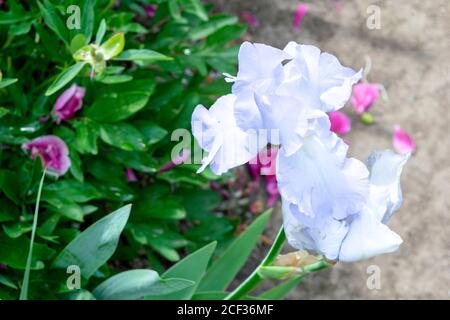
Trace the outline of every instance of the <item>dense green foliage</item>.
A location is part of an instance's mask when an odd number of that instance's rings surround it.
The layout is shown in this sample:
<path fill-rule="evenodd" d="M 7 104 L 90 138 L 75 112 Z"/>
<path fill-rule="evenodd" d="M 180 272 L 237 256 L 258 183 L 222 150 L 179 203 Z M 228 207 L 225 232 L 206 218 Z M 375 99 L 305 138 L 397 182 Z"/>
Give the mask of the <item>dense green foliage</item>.
<path fill-rule="evenodd" d="M 237 47 L 231 43 L 246 31 L 235 17 L 212 12 L 213 7 L 205 6 L 198 0 L 121 1 L 118 6 L 114 0 L 58 1 L 26 1 L 8 0 L 0 9 L 0 104 L 0 299 L 18 298 L 26 260 L 37 190 L 42 169 L 40 161 L 31 159 L 20 147 L 34 138 L 49 134 L 58 136 L 68 144 L 71 163 L 70 171 L 58 178 L 47 176 L 43 188 L 36 241 L 34 247 L 29 298 L 57 298 L 67 291 L 66 284 L 68 261 L 78 254 L 88 255 L 90 259 L 82 259 L 82 274 L 92 287 L 118 271 L 148 266 L 161 274 L 171 264 L 180 260 L 180 253 L 192 252 L 213 241 L 228 242 L 237 227 L 234 221 L 213 212 L 213 208 L 221 201 L 220 195 L 208 189 L 208 181 L 216 178 L 207 171 L 196 176 L 196 165 L 185 164 L 165 172 L 157 172 L 160 167 L 171 160 L 171 152 L 176 142 L 171 141 L 171 133 L 177 128 L 189 128 L 192 109 L 200 102 L 207 104 L 230 89 L 219 73 L 226 72 L 234 73 Z M 57 124 L 51 112 L 59 95 L 73 83 L 85 88 L 86 92 L 81 110 L 70 120 Z M 94 232 L 89 227 L 101 228 L 102 216 L 128 203 L 134 204 L 118 224 L 103 226 L 110 234 L 106 239 L 101 231 Z M 74 4 L 80 5 L 81 28 L 69 30 L 65 21 L 71 16 L 65 9 Z M 93 294 L 103 298 L 119 298 L 106 289 L 118 279 L 113 277 L 96 288 Z M 148 269 L 145 274 L 129 273 L 128 277 L 143 276 L 149 284 L 165 282 Z M 172 287 L 184 286 L 183 295 L 192 295 L 194 291 L 188 282 L 173 280 Z M 145 5 L 158 4 L 154 17 L 146 16 Z M 105 57 L 96 57 L 91 44 L 105 48 Z M 125 168 L 131 168 L 137 176 L 137 181 L 127 181 Z M 144 281 L 142 291 L 138 296 L 151 296 L 156 287 L 146 290 Z M 169 269 L 169 278 L 180 278 L 175 270 Z M 88 245 L 101 247 L 101 254 L 94 246 L 89 253 Z M 201 276 L 192 273 L 193 283 Z M 225 282 L 217 288 L 223 290 Z"/>

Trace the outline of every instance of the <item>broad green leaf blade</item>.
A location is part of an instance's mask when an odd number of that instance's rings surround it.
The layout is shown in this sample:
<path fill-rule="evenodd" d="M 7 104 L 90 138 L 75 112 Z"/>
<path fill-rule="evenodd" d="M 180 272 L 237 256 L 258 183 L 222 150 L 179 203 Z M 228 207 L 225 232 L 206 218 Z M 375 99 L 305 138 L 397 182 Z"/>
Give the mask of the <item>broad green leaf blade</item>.
<path fill-rule="evenodd" d="M 12 78 L 6 78 L 1 80 L 0 81 L 0 89 L 3 88 L 4 88 L 16 82 L 17 82 L 18 79 Z"/>
<path fill-rule="evenodd" d="M 216 242 L 212 242 L 186 257 L 173 266 L 162 275 L 162 279 L 175 278 L 180 278 L 192 281 L 195 283 L 193 286 L 180 291 L 165 295 L 159 295 L 153 298 L 155 299 L 166 300 L 189 300 L 193 295 L 200 281 L 205 273 L 207 267 L 210 259 L 216 247 Z"/>
<path fill-rule="evenodd" d="M 190 3 L 192 7 L 192 13 L 193 13 L 202 20 L 204 21 L 208 21 L 209 18 L 207 13 L 202 3 L 201 4 L 201 0 L 189 0 Z"/>
<path fill-rule="evenodd" d="M 222 291 L 228 286 L 245 263 L 263 231 L 271 213 L 271 209 L 262 214 L 227 248 L 221 257 L 214 261 L 201 282 L 198 288 L 199 291 Z"/>
<path fill-rule="evenodd" d="M 85 0 L 83 4 L 83 8 L 81 14 L 81 24 L 80 22 L 81 29 L 81 33 L 84 34 L 87 40 L 87 43 L 89 43 L 91 39 L 93 33 L 94 23 L 95 14 L 94 13 L 94 9 L 95 1 L 93 0 Z"/>
<path fill-rule="evenodd" d="M 132 49 L 124 51 L 119 55 L 113 60 L 135 61 L 144 61 L 148 63 L 150 62 L 159 61 L 163 61 L 172 60 L 173 58 L 167 56 L 155 51 L 146 49 Z"/>
<path fill-rule="evenodd" d="M 277 300 L 282 299 L 292 291 L 300 282 L 304 277 L 304 275 L 298 275 L 272 288 L 258 296 L 258 298 L 272 300 Z"/>
<path fill-rule="evenodd" d="M 206 37 L 212 34 L 225 26 L 230 25 L 236 24 L 239 20 L 233 16 L 221 15 L 217 15 L 212 17 L 207 21 L 191 29 L 188 35 L 191 40 L 198 40 Z"/>
<path fill-rule="evenodd" d="M 82 276 L 87 279 L 101 266 L 110 258 L 116 249 L 120 235 L 128 219 L 132 205 L 127 205 L 104 217 L 85 230 L 66 246 L 53 263 L 52 267 L 65 269 L 71 265 L 76 265 L 80 267 Z"/>
<path fill-rule="evenodd" d="M 64 70 L 55 80 L 52 84 L 47 90 L 45 94 L 47 96 L 49 96 L 53 94 L 70 82 L 73 78 L 74 79 L 83 68 L 86 64 L 86 62 L 79 62 Z"/>
<path fill-rule="evenodd" d="M 102 19 L 100 23 L 99 27 L 97 31 L 95 42 L 96 45 L 100 45 L 102 41 L 106 31 L 106 24 L 105 19 Z"/>
<path fill-rule="evenodd" d="M 154 90 L 155 84 L 153 80 L 146 79 L 142 80 L 130 81 L 123 84 L 112 85 L 99 94 L 91 107 L 86 108 L 85 114 L 90 119 L 102 122 L 116 122 L 128 118 L 146 106 L 147 103 Z"/>
<path fill-rule="evenodd" d="M 67 27 L 59 16 L 53 5 L 48 0 L 44 0 L 44 5 L 39 1 L 37 1 L 40 10 L 45 22 L 51 30 L 53 30 L 60 39 L 68 46 L 68 29 Z"/>
<path fill-rule="evenodd" d="M 182 279 L 161 279 L 158 274 L 158 273 L 152 270 L 138 269 L 120 273 L 104 281 L 93 290 L 93 294 L 96 299 L 103 300 L 131 300 L 140 299 L 146 296 L 151 296 L 171 293 L 179 291 L 189 287 L 195 284 L 191 281 Z"/>
<path fill-rule="evenodd" d="M 124 34 L 122 33 L 117 33 L 110 38 L 100 46 L 101 49 L 103 53 L 104 57 L 105 60 L 109 60 L 115 57 L 121 53 L 125 45 L 125 41 Z"/>
<path fill-rule="evenodd" d="M 63 297 L 64 299 L 69 300 L 96 300 L 92 293 L 84 289 L 80 289 L 73 292 L 70 292 Z"/>
<path fill-rule="evenodd" d="M 0 284 L 1 284 L 10 288 L 17 290 L 18 288 L 14 282 L 11 279 L 6 276 L 0 274 Z"/>
<path fill-rule="evenodd" d="M 2 233 L 0 236 L 0 261 L 10 267 L 16 269 L 22 269 L 22 270 L 26 268 L 26 262 L 27 254 L 29 247 L 29 239 L 23 236 L 15 239 L 10 238 Z M 51 249 L 46 246 L 46 245 L 35 243 L 33 249 L 33 259 L 31 267 L 32 270 L 38 270 L 43 268 L 44 266 L 43 262 L 39 260 L 47 260 L 52 257 L 55 252 Z"/>
<path fill-rule="evenodd" d="M 100 131 L 100 136 L 103 141 L 108 144 L 126 151 L 143 151 L 147 148 L 144 142 L 144 137 L 139 130 L 132 126 L 126 123 L 119 123 L 115 124 L 102 124 Z"/>

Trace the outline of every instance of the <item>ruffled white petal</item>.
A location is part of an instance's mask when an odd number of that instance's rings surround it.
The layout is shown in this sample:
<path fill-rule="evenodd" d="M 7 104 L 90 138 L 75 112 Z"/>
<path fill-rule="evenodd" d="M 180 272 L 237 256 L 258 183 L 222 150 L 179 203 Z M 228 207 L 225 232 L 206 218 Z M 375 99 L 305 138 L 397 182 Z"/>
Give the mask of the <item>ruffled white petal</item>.
<path fill-rule="evenodd" d="M 279 90 L 296 94 L 300 98 L 306 100 L 310 107 L 319 108 L 325 112 L 335 111 L 343 107 L 350 97 L 352 90 L 352 86 L 360 80 L 362 76 L 362 71 L 356 72 L 348 67 L 343 67 L 335 56 L 327 53 L 321 53 L 319 48 L 309 45 L 302 45 L 291 42 L 285 47 L 284 51 L 289 54 L 292 59 L 286 66 L 286 77 L 287 81 L 282 89 Z"/>
<path fill-rule="evenodd" d="M 259 87 L 261 81 L 274 78 L 276 69 L 281 66 L 282 61 L 289 57 L 284 51 L 264 44 L 245 42 L 240 47 L 238 58 L 239 64 L 239 68 L 235 82 L 232 89 L 233 94 L 237 94 L 244 90 L 251 88 Z"/>
<path fill-rule="evenodd" d="M 339 256 L 339 261 L 350 262 L 359 261 L 364 259 L 368 259 L 381 254 L 390 253 L 396 251 L 403 241 L 402 238 L 392 231 L 384 224 L 378 220 L 374 213 L 367 208 L 365 208 L 351 223 L 348 233 L 342 244 Z"/>
<path fill-rule="evenodd" d="M 300 222 L 293 210 L 296 210 L 296 206 L 291 204 L 283 199 L 282 211 L 286 236 L 290 245 L 300 250 L 310 250 L 321 254 L 330 260 L 337 260 L 339 255 L 341 244 L 348 231 L 348 224 L 344 221 L 339 221 L 332 218 L 328 219 L 321 228 L 309 227 Z"/>
<path fill-rule="evenodd" d="M 255 95 L 256 104 L 260 112 L 264 128 L 268 130 L 272 133 L 269 137 L 269 142 L 273 144 L 283 144 L 282 150 L 286 156 L 292 155 L 302 147 L 305 136 L 313 129 L 317 129 L 321 125 L 325 127 L 324 130 L 328 130 L 326 121 L 315 121 L 320 118 L 329 119 L 326 114 L 319 110 L 310 109 L 301 104 L 302 102 L 292 97 L 286 96 L 269 95 L 263 96 Z"/>
<path fill-rule="evenodd" d="M 368 159 L 368 165 L 370 172 L 370 193 L 368 205 L 371 209 L 379 221 L 386 223 L 395 211 L 396 211 L 400 208 L 403 199 L 400 184 L 400 178 L 403 167 L 409 158 L 411 154 L 400 155 L 388 150 L 380 152 L 375 152 L 370 155 Z"/>
<path fill-rule="evenodd" d="M 193 134 L 202 149 L 209 153 L 207 157 L 202 160 L 202 165 L 198 172 L 203 171 L 207 165 L 210 165 L 211 170 L 216 174 L 220 175 L 232 168 L 243 164 L 255 157 L 259 150 L 267 144 L 265 138 L 259 141 L 257 139 L 258 137 L 256 132 L 244 131 L 236 125 L 236 121 L 234 117 L 234 104 L 236 100 L 236 95 L 230 94 L 218 99 L 209 110 L 201 105 L 197 106 L 194 111 L 192 117 L 192 128 Z"/>
<path fill-rule="evenodd" d="M 327 139 L 320 139 L 316 136 L 311 136 L 305 139 L 303 146 L 299 151 L 289 157 L 285 156 L 283 152 L 279 152 L 277 160 L 277 179 L 280 191 L 284 199 L 296 206 L 299 213 L 298 217 L 303 224 L 314 227 L 322 226 L 330 217 L 337 219 L 344 219 L 350 215 L 358 213 L 366 202 L 368 191 L 368 171 L 362 163 L 355 159 L 340 158 L 340 153 L 334 153 L 334 148 L 339 148 L 338 138 L 334 135 Z"/>

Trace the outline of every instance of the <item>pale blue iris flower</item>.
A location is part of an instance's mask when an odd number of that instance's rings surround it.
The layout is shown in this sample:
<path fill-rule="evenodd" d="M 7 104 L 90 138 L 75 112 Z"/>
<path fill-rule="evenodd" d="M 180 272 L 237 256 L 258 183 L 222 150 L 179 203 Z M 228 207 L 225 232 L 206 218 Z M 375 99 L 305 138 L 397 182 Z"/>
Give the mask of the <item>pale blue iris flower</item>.
<path fill-rule="evenodd" d="M 368 167 L 359 160 L 347 157 L 348 146 L 330 130 L 330 124 L 326 112 L 335 111 L 343 107 L 351 95 L 353 85 L 361 79 L 361 73 L 341 65 L 336 57 L 313 46 L 301 45 L 290 42 L 283 51 L 266 45 L 244 42 L 239 52 L 239 69 L 236 77 L 226 75 L 226 81 L 233 82 L 232 93 L 220 98 L 208 109 L 201 105 L 197 106 L 192 117 L 193 133 L 200 146 L 209 154 L 202 160 L 201 172 L 208 164 L 214 173 L 221 174 L 254 158 L 267 143 L 282 145 L 277 157 L 276 177 L 282 198 L 284 225 L 288 240 L 294 248 L 310 250 L 322 254 L 330 260 L 355 261 L 396 250 L 403 241 L 384 224 L 400 206 L 402 197 L 399 184 L 400 174 L 408 156 L 400 156 L 388 151 L 373 154 L 369 157 Z"/>

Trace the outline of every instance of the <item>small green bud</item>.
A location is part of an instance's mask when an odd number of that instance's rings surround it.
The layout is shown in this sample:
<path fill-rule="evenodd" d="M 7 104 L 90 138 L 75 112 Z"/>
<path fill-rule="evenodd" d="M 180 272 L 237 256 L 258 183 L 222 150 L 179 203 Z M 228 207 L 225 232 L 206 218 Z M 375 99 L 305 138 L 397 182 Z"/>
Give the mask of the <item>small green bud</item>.
<path fill-rule="evenodd" d="M 373 124 L 374 121 L 372 115 L 368 113 L 363 113 L 360 118 L 361 120 L 364 124 L 369 125 Z"/>

